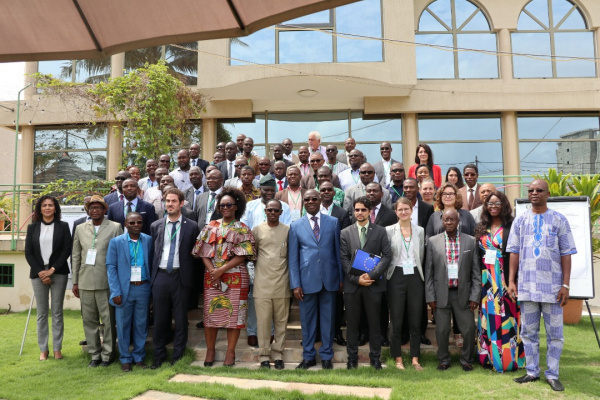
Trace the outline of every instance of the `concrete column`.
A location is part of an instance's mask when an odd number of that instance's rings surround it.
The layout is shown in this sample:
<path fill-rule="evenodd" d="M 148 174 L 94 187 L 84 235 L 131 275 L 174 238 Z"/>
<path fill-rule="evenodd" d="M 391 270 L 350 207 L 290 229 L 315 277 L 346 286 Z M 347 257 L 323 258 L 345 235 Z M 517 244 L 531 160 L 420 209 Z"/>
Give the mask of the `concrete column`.
<path fill-rule="evenodd" d="M 504 163 L 504 175 L 520 175 L 520 156 L 518 136 L 517 117 L 516 112 L 511 111 L 501 113 L 502 133 L 503 165 Z M 515 198 L 520 197 L 520 185 L 518 184 L 519 178 L 506 178 L 507 186 L 505 189 L 505 193 L 513 204 Z"/>
<path fill-rule="evenodd" d="M 414 155 L 419 142 L 418 133 L 418 122 L 416 113 L 406 113 L 402 115 L 403 141 L 403 163 L 406 170 L 408 173 L 408 169 L 414 162 Z"/>
<path fill-rule="evenodd" d="M 507 80 L 513 80 L 513 75 L 512 56 L 508 55 L 511 51 L 511 39 L 510 32 L 507 28 L 503 28 L 498 31 L 498 48 L 501 53 L 498 58 L 499 59 L 500 73 L 500 79 Z"/>
<path fill-rule="evenodd" d="M 108 125 L 107 150 L 107 174 L 106 179 L 113 179 L 119 171 L 122 160 L 122 144 L 123 140 L 120 122 L 110 122 Z"/>
<path fill-rule="evenodd" d="M 201 158 L 208 161 L 212 161 L 217 142 L 217 120 L 213 118 L 202 119 L 202 128 L 201 151 Z"/>
<path fill-rule="evenodd" d="M 125 53 L 121 53 L 111 56 L 111 78 L 119 77 L 123 76 L 124 63 L 125 57 Z"/>

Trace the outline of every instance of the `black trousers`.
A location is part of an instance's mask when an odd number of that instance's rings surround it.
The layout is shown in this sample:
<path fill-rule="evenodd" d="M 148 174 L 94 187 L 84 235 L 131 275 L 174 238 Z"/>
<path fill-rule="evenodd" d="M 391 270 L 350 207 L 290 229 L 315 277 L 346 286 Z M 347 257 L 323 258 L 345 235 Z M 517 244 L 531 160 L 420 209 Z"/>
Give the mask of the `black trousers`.
<path fill-rule="evenodd" d="M 178 271 L 169 274 L 159 269 L 152 288 L 152 292 L 154 305 L 154 327 L 153 331 L 154 353 L 154 359 L 162 361 L 166 360 L 166 348 L 171 328 L 171 322 L 173 318 L 175 322 L 175 330 L 173 340 L 173 359 L 177 359 L 182 357 L 186 346 L 188 335 L 188 311 L 187 307 L 190 294 L 190 289 L 183 286 L 180 279 L 180 275 Z"/>
<path fill-rule="evenodd" d="M 382 293 L 375 293 L 365 286 L 359 286 L 355 293 L 344 293 L 344 298 L 347 314 L 347 352 L 349 361 L 354 361 L 358 360 L 358 346 L 359 328 L 363 305 L 365 310 L 366 318 L 368 320 L 370 356 L 371 360 L 379 360 L 381 353 L 380 311 Z"/>

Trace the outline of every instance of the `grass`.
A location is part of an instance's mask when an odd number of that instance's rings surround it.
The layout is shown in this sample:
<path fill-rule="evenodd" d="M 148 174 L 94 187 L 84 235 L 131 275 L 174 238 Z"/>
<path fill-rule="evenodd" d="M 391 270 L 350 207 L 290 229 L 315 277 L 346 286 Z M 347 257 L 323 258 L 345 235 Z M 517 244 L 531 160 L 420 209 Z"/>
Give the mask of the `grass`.
<path fill-rule="evenodd" d="M 64 359 L 59 361 L 51 358 L 45 362 L 37 361 L 39 353 L 35 330 L 35 311 L 32 317 L 22 357 L 18 355 L 27 313 L 17 313 L 0 316 L 0 398 L 7 399 L 130 399 L 150 389 L 212 399 L 248 400 L 253 399 L 312 399 L 335 400 L 349 397 L 326 394 L 304 395 L 298 392 L 275 391 L 268 389 L 247 390 L 226 385 L 174 383 L 167 382 L 175 374 L 180 373 L 313 383 L 393 388 L 392 399 L 561 399 L 591 399 L 600 396 L 600 354 L 589 318 L 583 318 L 581 324 L 565 327 L 565 346 L 561 360 L 561 379 L 567 390 L 562 393 L 555 393 L 542 381 L 526 385 L 517 385 L 511 380 L 525 372 L 500 374 L 477 367 L 470 373 L 463 372 L 455 355 L 451 370 L 444 372 L 436 371 L 437 361 L 434 355 L 423 355 L 421 361 L 426 370 L 419 373 L 410 369 L 399 372 L 388 359 L 388 368 L 378 372 L 366 367 L 350 372 L 345 370 L 323 371 L 296 371 L 291 364 L 285 371 L 217 368 L 207 369 L 190 365 L 194 355 L 189 349 L 183 361 L 172 367 L 168 364 L 157 370 L 135 370 L 127 375 L 121 371 L 117 361 L 107 368 L 88 369 L 89 356 L 81 350 L 77 343 L 84 337 L 80 313 L 76 311 L 65 311 L 65 336 L 63 344 Z M 545 354 L 545 338 L 543 334 L 541 354 Z M 151 361 L 151 351 L 146 361 Z M 541 364 L 545 366 L 545 356 Z"/>

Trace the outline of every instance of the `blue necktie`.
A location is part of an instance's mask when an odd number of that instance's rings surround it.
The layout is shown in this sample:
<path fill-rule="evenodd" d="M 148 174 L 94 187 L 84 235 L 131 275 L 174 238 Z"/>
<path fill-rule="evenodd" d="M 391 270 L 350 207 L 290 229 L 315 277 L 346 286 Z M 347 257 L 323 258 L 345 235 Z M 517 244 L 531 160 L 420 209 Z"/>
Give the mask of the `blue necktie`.
<path fill-rule="evenodd" d="M 195 193 L 193 201 L 192 210 L 195 210 L 195 206 L 196 198 L 200 193 L 200 192 L 199 188 L 198 190 L 195 190 Z"/>
<path fill-rule="evenodd" d="M 179 221 L 174 221 L 176 222 L 169 222 L 172 226 L 171 232 L 169 236 L 171 240 L 169 253 L 167 265 L 167 272 L 170 273 L 173 271 L 173 265 L 174 257 L 176 249 L 176 230 L 178 222 Z"/>

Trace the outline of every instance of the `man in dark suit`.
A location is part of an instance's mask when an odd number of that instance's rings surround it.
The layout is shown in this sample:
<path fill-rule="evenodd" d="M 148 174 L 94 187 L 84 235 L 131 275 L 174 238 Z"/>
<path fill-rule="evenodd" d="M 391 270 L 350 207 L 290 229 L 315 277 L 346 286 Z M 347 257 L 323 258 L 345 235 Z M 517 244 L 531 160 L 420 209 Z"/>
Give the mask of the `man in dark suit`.
<path fill-rule="evenodd" d="M 288 187 L 288 182 L 286 178 L 286 168 L 287 170 L 286 164 L 282 161 L 275 161 L 272 170 L 271 174 L 275 180 L 276 184 L 276 188 L 277 192 L 282 191 Z"/>
<path fill-rule="evenodd" d="M 446 232 L 430 237 L 428 241 L 425 268 L 425 289 L 426 301 L 434 313 L 436 321 L 436 336 L 438 344 L 438 357 L 439 361 L 438 370 L 447 370 L 450 366 L 450 355 L 448 349 L 449 334 L 451 327 L 451 312 L 455 315 L 458 326 L 464 338 L 464 344 L 461 352 L 460 361 L 465 372 L 472 371 L 475 349 L 475 335 L 474 312 L 478 307 L 481 296 L 481 272 L 477 246 L 475 238 L 458 231 L 459 217 L 457 210 L 448 210 L 443 214 L 442 221 Z"/>
<path fill-rule="evenodd" d="M 463 176 L 465 180 L 465 186 L 459 189 L 462 196 L 463 202 L 462 210 L 463 209 L 470 211 L 482 205 L 484 203 L 481 200 L 479 190 L 480 192 L 480 186 L 477 181 L 478 179 L 478 167 L 474 164 L 467 164 L 463 170 Z"/>
<path fill-rule="evenodd" d="M 318 188 L 318 170 L 324 165 L 325 161 L 323 155 L 319 152 L 315 152 L 310 156 L 310 160 L 311 174 L 304 175 L 301 180 L 301 186 L 305 189 L 314 189 Z M 332 173 L 331 183 L 336 187 L 341 188 L 339 179 L 337 175 Z"/>
<path fill-rule="evenodd" d="M 192 187 L 188 188 L 184 193 L 185 200 L 184 205 L 187 208 L 195 212 L 196 212 L 197 205 L 196 203 L 198 198 L 201 194 L 205 192 L 206 188 L 203 184 L 203 174 L 199 167 L 190 167 L 189 176 Z"/>
<path fill-rule="evenodd" d="M 373 164 L 374 169 L 379 181 L 384 187 L 388 189 L 391 184 L 392 180 L 390 174 L 392 164 L 398 162 L 398 161 L 391 158 L 392 151 L 392 147 L 390 142 L 382 142 L 380 146 L 380 153 L 383 158 L 379 161 Z"/>
<path fill-rule="evenodd" d="M 369 324 L 370 350 L 370 362 L 373 367 L 378 370 L 382 369 L 380 358 L 381 351 L 380 318 L 381 295 L 386 289 L 387 280 L 382 278 L 387 275 L 387 270 L 392 260 L 392 252 L 385 228 L 372 222 L 369 216 L 373 207 L 371 203 L 367 197 L 359 197 L 353 201 L 354 218 L 356 222 L 342 231 L 340 240 L 341 258 L 345 274 L 344 285 L 344 301 L 348 312 L 347 323 L 347 352 L 348 356 L 347 369 L 353 369 L 358 367 L 358 345 L 361 311 L 364 307 Z M 370 272 L 361 274 L 352 269 L 353 258 L 358 248 L 367 253 L 381 257 L 379 264 Z"/>
<path fill-rule="evenodd" d="M 371 222 L 383 227 L 386 227 L 394 224 L 398 222 L 398 218 L 394 211 L 382 203 L 383 193 L 383 189 L 380 183 L 372 182 L 366 185 L 366 197 L 370 200 L 372 207 L 370 217 Z"/>
<path fill-rule="evenodd" d="M 199 144 L 197 143 L 192 143 L 189 148 L 190 164 L 191 167 L 196 166 L 200 168 L 205 174 L 207 168 L 210 164 L 208 161 L 204 160 L 199 157 L 201 149 Z"/>
<path fill-rule="evenodd" d="M 235 163 L 237 152 L 237 146 L 235 142 L 228 142 L 225 147 L 225 160 L 221 162 L 216 165 L 221 172 L 223 176 L 224 181 L 231 178 L 235 177 Z"/>
<path fill-rule="evenodd" d="M 150 235 L 150 226 L 157 219 L 154 207 L 150 204 L 138 198 L 137 195 L 138 186 L 136 181 L 130 178 L 124 181 L 122 187 L 124 199 L 109 206 L 108 215 L 109 220 L 120 223 L 123 228 L 127 213 L 134 211 L 138 213 L 142 216 L 143 222 L 142 233 Z"/>
<path fill-rule="evenodd" d="M 283 162 L 285 167 L 284 172 L 285 176 L 285 172 L 289 166 L 296 164 L 291 161 L 284 158 L 284 146 L 281 144 L 275 144 L 273 148 L 273 157 L 272 166 L 270 171 L 273 175 L 275 173 L 274 169 L 276 161 L 281 161 Z"/>
<path fill-rule="evenodd" d="M 151 369 L 159 368 L 166 359 L 166 346 L 171 328 L 172 312 L 175 323 L 175 331 L 173 341 L 173 354 L 171 364 L 175 364 L 184 354 L 188 333 L 188 320 L 187 307 L 190 291 L 194 283 L 194 269 L 198 268 L 199 262 L 191 254 L 199 231 L 197 223 L 183 216 L 181 210 L 184 200 L 183 192 L 174 188 L 166 191 L 165 197 L 167 216 L 153 223 L 151 227 L 151 231 L 154 249 L 151 278 L 154 307 L 154 330 L 153 334 L 154 350 L 154 360 Z"/>
<path fill-rule="evenodd" d="M 294 296 L 299 302 L 302 331 L 303 360 L 296 369 L 307 369 L 316 364 L 316 351 L 314 347 L 317 328 L 317 312 L 320 312 L 320 321 L 322 344 L 319 350 L 323 369 L 332 369 L 334 327 L 336 294 L 342 286 L 343 274 L 340 257 L 340 245 L 339 238 L 340 230 L 338 220 L 320 212 L 320 195 L 315 189 L 306 190 L 304 197 L 305 216 L 291 223 L 289 234 L 289 262 L 290 286 L 293 291 Z"/>
<path fill-rule="evenodd" d="M 124 194 L 123 196 L 122 188 L 123 182 L 127 179 L 131 178 L 131 174 L 127 171 L 119 171 L 115 179 L 116 190 L 105 196 L 104 197 L 104 202 L 109 206 L 114 203 L 115 203 L 124 199 Z"/>

